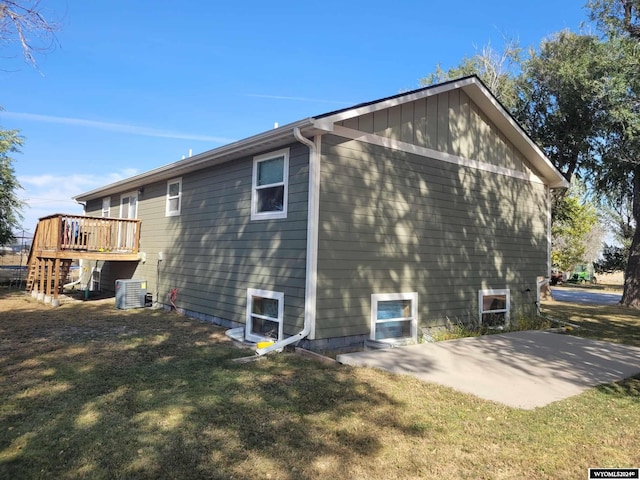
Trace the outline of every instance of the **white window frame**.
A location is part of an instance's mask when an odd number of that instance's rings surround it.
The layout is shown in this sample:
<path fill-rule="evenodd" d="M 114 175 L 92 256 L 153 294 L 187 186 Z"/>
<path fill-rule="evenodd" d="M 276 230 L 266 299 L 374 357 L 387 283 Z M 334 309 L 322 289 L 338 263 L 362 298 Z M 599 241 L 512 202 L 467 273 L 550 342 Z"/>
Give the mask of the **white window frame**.
<path fill-rule="evenodd" d="M 133 191 L 131 192 L 125 193 L 120 196 L 119 209 L 119 218 L 132 219 L 137 219 L 138 207 L 138 202 L 139 200 L 137 191 Z M 124 198 L 129 198 L 128 207 L 128 212 L 127 217 L 123 216 L 123 206 L 122 202 Z M 135 197 L 135 202 L 133 202 L 135 207 L 133 210 L 133 215 L 130 213 L 132 212 L 131 205 L 131 199 Z"/>
<path fill-rule="evenodd" d="M 167 181 L 166 206 L 165 212 L 165 216 L 178 216 L 181 214 L 182 198 L 182 178 L 180 177 Z M 174 196 L 170 196 L 170 186 L 178 183 L 178 195 Z M 177 209 L 173 210 L 170 209 L 170 201 L 177 199 L 178 203 Z"/>
<path fill-rule="evenodd" d="M 111 199 L 111 197 L 106 197 L 102 199 L 102 217 L 105 218 L 110 217 Z"/>
<path fill-rule="evenodd" d="M 371 315 L 370 338 L 379 342 L 392 343 L 402 343 L 408 340 L 417 341 L 418 311 L 418 292 L 406 292 L 404 293 L 397 293 L 375 294 L 371 294 Z M 378 320 L 378 303 L 382 301 L 397 301 L 400 300 L 411 300 L 411 315 L 406 317 Z M 411 337 L 398 338 L 376 339 L 376 330 L 378 325 L 389 322 L 396 322 L 399 321 L 409 321 L 410 325 Z"/>
<path fill-rule="evenodd" d="M 505 313 L 505 322 L 504 326 L 508 326 L 510 323 L 510 289 L 484 289 L 478 291 L 478 297 L 479 325 L 482 325 L 482 320 L 483 314 L 490 313 Z M 506 298 L 505 307 L 504 309 L 490 310 L 484 310 L 484 297 L 490 295 L 504 295 Z"/>
<path fill-rule="evenodd" d="M 278 323 L 278 334 L 277 341 L 282 340 L 283 336 L 284 299 L 284 292 L 278 292 L 259 289 L 247 288 L 247 295 L 246 319 L 245 330 L 245 338 L 248 340 L 253 342 L 268 341 L 275 340 L 272 338 L 256 334 L 252 332 L 252 318 L 255 317 L 261 318 Z M 278 318 L 260 315 L 252 312 L 253 297 L 260 297 L 278 300 Z"/>
<path fill-rule="evenodd" d="M 281 219 L 287 217 L 288 201 L 289 162 L 289 154 L 290 148 L 284 149 L 260 155 L 253 158 L 253 171 L 252 180 L 251 203 L 251 220 L 274 219 Z M 257 186 L 258 167 L 259 163 L 279 157 L 284 157 L 283 174 L 283 182 Z M 261 189 L 274 187 L 283 185 L 283 209 L 279 211 L 258 212 L 258 198 L 257 191 Z"/>
<path fill-rule="evenodd" d="M 137 219 L 139 198 L 137 190 L 131 192 L 125 193 L 120 196 L 119 207 L 119 218 L 124 219 Z M 124 226 L 121 222 L 118 227 L 118 248 L 132 248 L 137 225 L 129 223 Z M 124 216 L 123 207 L 123 200 L 128 198 L 127 206 L 127 216 Z M 135 202 L 131 200 L 135 198 Z"/>

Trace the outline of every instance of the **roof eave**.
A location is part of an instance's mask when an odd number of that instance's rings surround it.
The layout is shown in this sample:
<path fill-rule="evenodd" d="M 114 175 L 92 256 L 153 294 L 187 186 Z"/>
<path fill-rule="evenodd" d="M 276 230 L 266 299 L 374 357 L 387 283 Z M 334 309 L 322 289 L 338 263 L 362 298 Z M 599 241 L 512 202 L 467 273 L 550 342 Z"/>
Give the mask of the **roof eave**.
<path fill-rule="evenodd" d="M 294 140 L 293 130 L 298 127 L 303 134 L 311 136 L 319 132 L 315 125 L 314 120 L 309 118 L 279 127 L 196 155 L 185 159 L 180 160 L 99 188 L 72 197 L 74 201 L 81 203 L 115 194 L 134 190 L 151 183 L 166 180 L 203 168 L 234 160 L 243 156 L 250 155 L 271 147 L 276 148 Z"/>

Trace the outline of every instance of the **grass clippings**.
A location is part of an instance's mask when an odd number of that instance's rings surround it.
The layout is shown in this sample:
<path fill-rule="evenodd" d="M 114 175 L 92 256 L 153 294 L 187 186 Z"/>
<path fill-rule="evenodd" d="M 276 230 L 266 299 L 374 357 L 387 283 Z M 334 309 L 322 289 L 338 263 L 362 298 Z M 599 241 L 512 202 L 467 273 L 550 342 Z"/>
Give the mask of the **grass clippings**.
<path fill-rule="evenodd" d="M 291 353 L 273 355 L 260 362 L 239 364 L 232 361 L 247 355 L 247 350 L 235 348 L 217 326 L 165 312 L 146 309 L 122 311 L 113 309 L 113 300 L 66 303 L 55 309 L 40 304 L 20 293 L 0 292 L 0 478 L 111 479 L 321 479 L 334 478 L 385 479 L 403 478 L 531 479 L 586 478 L 588 467 L 640 467 L 640 377 L 592 389 L 581 395 L 531 411 L 517 410 L 408 377 L 373 370 L 322 363 Z M 610 317 L 600 331 L 595 327 L 600 321 L 593 311 L 588 313 L 590 325 L 607 337 L 621 331 Z M 640 317 L 633 312 L 623 319 L 627 339 L 635 339 L 640 328 Z"/>

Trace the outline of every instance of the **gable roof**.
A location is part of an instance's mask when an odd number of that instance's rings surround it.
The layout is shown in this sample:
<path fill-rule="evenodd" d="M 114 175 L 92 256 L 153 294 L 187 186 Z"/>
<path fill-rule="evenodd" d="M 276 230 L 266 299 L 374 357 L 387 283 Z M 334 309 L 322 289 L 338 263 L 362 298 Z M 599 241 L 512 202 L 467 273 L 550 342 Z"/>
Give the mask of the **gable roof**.
<path fill-rule="evenodd" d="M 465 77 L 349 107 L 300 120 L 196 155 L 87 192 L 74 197 L 75 201 L 82 202 L 122 192 L 139 188 L 150 183 L 165 180 L 207 167 L 223 163 L 295 142 L 294 129 L 299 129 L 304 136 L 311 137 L 317 134 L 332 133 L 335 123 L 348 119 L 457 89 L 463 90 L 506 137 L 522 154 L 551 188 L 568 188 L 568 183 L 543 152 L 476 75 Z"/>

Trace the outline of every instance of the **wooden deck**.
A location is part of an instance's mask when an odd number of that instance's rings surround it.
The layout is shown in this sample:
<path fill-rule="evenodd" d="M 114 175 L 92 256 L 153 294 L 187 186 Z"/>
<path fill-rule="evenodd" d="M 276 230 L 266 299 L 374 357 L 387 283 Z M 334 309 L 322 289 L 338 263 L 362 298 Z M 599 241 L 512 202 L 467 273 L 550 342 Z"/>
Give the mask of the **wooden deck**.
<path fill-rule="evenodd" d="M 27 291 L 43 294 L 46 303 L 47 297 L 57 300 L 60 288 L 64 283 L 72 260 L 81 259 L 111 261 L 138 261 L 141 220 L 95 217 L 61 214 L 57 214 L 39 219 L 28 260 Z"/>

